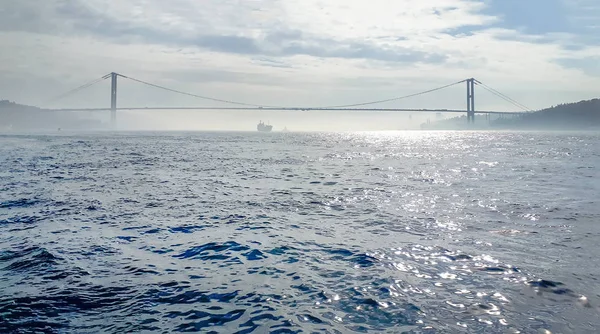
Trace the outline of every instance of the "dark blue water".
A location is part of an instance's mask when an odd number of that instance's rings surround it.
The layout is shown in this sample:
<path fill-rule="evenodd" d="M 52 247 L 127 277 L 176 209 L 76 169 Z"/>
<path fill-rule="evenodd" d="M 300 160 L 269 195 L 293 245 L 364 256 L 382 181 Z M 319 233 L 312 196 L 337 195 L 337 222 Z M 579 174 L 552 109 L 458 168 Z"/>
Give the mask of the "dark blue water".
<path fill-rule="evenodd" d="M 0 137 L 0 333 L 128 333 L 132 332 L 293 333 L 452 333 L 593 333 L 600 325 L 600 180 L 600 135 L 594 134 L 413 132 L 335 134 L 167 133 Z"/>

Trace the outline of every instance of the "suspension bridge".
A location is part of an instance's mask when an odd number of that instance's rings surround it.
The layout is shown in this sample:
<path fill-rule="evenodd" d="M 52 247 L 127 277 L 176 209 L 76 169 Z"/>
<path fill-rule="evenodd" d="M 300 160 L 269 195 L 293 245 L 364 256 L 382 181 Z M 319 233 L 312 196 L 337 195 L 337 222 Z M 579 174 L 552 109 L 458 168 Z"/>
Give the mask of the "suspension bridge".
<path fill-rule="evenodd" d="M 359 103 L 314 107 L 298 107 L 265 105 L 248 103 L 205 96 L 170 88 L 131 77 L 118 73 L 113 72 L 73 89 L 50 100 L 49 102 L 55 102 L 77 93 L 110 78 L 111 84 L 110 96 L 111 98 L 110 107 L 90 108 L 54 108 L 46 110 L 53 111 L 110 111 L 111 126 L 116 127 L 117 117 L 117 111 L 122 110 L 248 110 L 271 111 L 377 111 L 392 112 L 396 111 L 413 112 L 460 113 L 466 113 L 468 123 L 475 123 L 475 114 L 484 114 L 488 117 L 493 114 L 506 115 L 520 115 L 533 111 L 524 105 L 474 78 L 465 79 L 450 84 L 411 94 L 387 99 Z M 202 106 L 190 107 L 167 106 L 163 107 L 117 107 L 118 85 L 118 78 L 129 80 L 144 85 L 165 91 L 209 101 L 222 103 L 229 106 L 215 107 Z M 466 109 L 433 109 L 411 108 L 376 108 L 371 105 L 401 100 L 431 93 L 465 83 L 466 83 Z M 475 86 L 478 86 L 506 101 L 520 110 L 507 112 L 475 109 Z"/>

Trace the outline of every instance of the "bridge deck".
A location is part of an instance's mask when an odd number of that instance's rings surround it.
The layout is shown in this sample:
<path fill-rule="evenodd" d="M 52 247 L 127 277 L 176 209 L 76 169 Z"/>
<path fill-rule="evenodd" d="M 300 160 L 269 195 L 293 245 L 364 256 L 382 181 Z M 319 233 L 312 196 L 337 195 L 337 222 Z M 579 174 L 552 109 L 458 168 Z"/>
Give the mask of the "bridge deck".
<path fill-rule="evenodd" d="M 287 108 L 257 107 L 120 107 L 115 110 L 129 110 L 133 111 L 138 110 L 146 110 L 150 111 L 155 110 L 225 110 L 233 111 L 235 110 L 246 111 L 345 111 L 349 112 L 362 111 L 385 112 L 423 112 L 456 113 L 466 113 L 466 110 L 450 109 L 427 109 L 405 108 L 313 108 L 291 107 Z M 65 109 L 45 109 L 49 111 L 110 111 L 112 108 L 67 108 Z M 478 114 L 498 114 L 511 115 L 524 114 L 527 112 L 512 112 L 490 111 L 474 111 Z"/>

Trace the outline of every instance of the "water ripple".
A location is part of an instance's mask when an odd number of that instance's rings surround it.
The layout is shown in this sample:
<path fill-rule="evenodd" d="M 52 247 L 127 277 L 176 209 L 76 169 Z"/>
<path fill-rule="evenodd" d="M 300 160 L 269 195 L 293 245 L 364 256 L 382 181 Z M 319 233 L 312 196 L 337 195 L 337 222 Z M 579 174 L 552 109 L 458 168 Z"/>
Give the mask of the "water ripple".
<path fill-rule="evenodd" d="M 242 133 L 135 133 L 46 136 L 0 136 L 0 328 L 1 333 L 118 333 L 141 332 L 288 333 L 542 333 L 593 333 L 600 325 L 597 244 L 600 235 L 595 166 L 600 165 L 600 137 L 596 134 L 565 134 L 482 132 L 423 132 L 415 133 L 262 134 Z"/>

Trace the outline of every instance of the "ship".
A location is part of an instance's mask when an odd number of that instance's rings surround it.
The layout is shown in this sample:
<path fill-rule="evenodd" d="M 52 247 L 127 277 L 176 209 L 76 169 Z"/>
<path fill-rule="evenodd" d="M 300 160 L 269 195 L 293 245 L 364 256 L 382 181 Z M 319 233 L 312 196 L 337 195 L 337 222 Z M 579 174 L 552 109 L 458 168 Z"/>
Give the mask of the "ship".
<path fill-rule="evenodd" d="M 272 125 L 268 125 L 260 121 L 257 126 L 257 130 L 260 132 L 271 132 L 273 127 Z"/>

